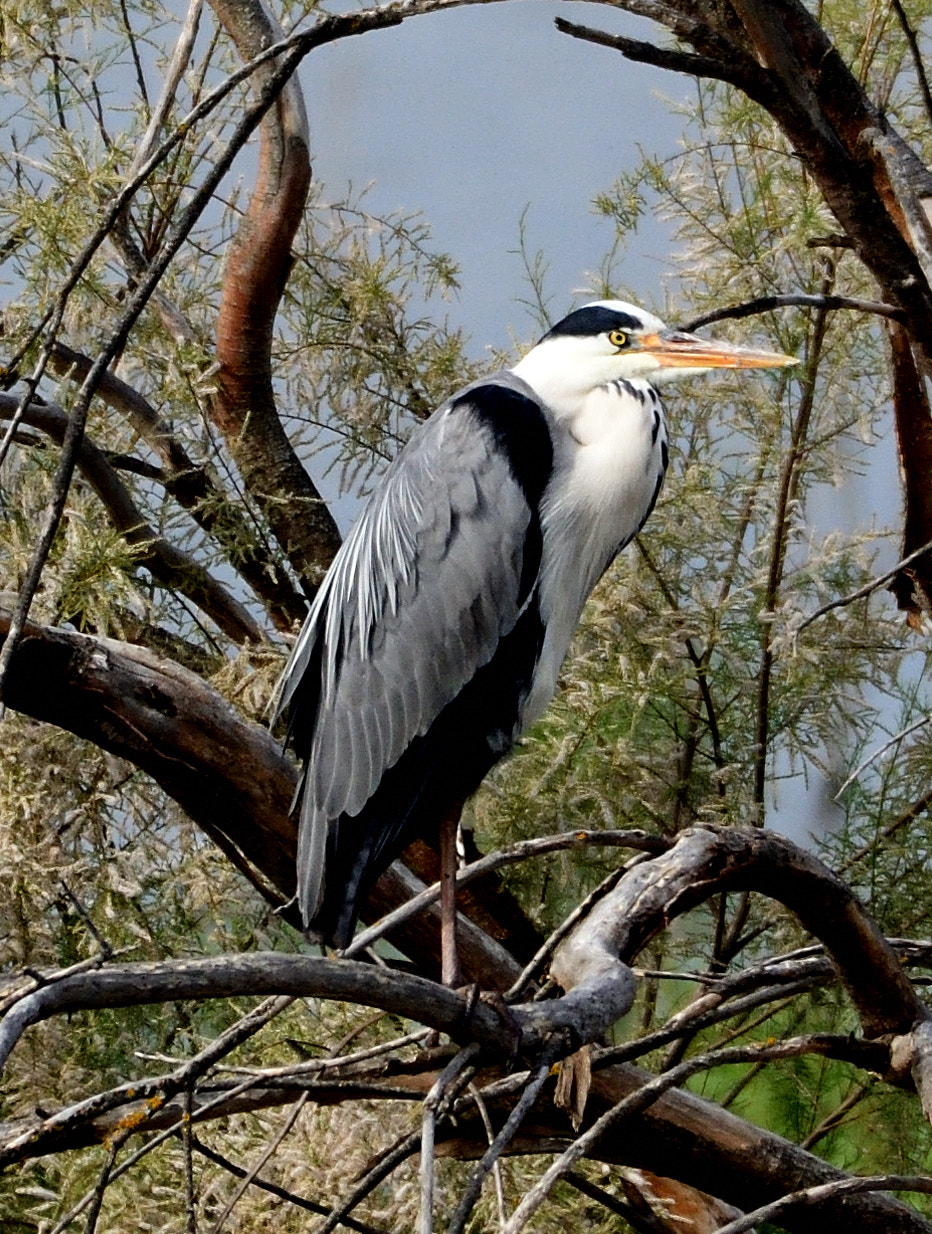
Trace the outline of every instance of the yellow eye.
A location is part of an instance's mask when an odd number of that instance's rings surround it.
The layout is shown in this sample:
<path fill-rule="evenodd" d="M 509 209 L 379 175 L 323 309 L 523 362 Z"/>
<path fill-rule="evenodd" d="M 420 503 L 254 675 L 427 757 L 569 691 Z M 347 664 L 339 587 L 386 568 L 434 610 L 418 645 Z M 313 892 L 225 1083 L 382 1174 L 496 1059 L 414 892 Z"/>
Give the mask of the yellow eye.
<path fill-rule="evenodd" d="M 627 347 L 630 341 L 629 335 L 625 331 L 614 329 L 608 333 L 609 342 L 615 347 L 619 349 Z"/>

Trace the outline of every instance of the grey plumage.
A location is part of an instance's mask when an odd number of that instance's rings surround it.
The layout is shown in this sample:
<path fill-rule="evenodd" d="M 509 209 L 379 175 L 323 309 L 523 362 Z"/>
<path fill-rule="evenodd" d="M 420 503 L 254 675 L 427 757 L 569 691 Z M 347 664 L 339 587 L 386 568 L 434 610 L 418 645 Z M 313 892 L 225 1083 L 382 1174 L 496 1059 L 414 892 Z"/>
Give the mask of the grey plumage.
<path fill-rule="evenodd" d="M 477 431 L 461 405 L 451 401 L 420 427 L 410 447 L 399 456 L 349 534 L 316 599 L 295 650 L 280 691 L 279 708 L 289 708 L 317 653 L 321 655 L 321 689 L 309 756 L 314 776 L 305 776 L 300 795 L 298 877 L 302 910 L 308 922 L 319 912 L 322 901 L 327 831 L 342 815 L 356 816 L 373 794 L 385 769 L 394 765 L 414 737 L 425 733 L 434 719 L 493 654 L 503 635 L 513 628 L 523 601 L 519 594 L 524 540 L 532 511 L 490 434 Z M 481 384 L 498 384 L 531 397 L 532 392 L 509 372 Z"/>
<path fill-rule="evenodd" d="M 668 456 L 661 400 L 647 379 L 668 364 L 681 371 L 717 366 L 785 363 L 788 358 L 730 348 L 667 332 L 660 321 L 631 306 L 610 300 L 570 314 L 519 364 L 462 390 L 419 427 L 389 469 L 348 536 L 322 585 L 280 684 L 277 710 L 288 712 L 291 742 L 305 765 L 298 795 L 298 897 L 306 926 L 341 947 L 349 940 L 361 902 L 375 878 L 412 838 L 439 822 L 439 813 L 466 798 L 549 701 L 585 599 L 614 556 L 641 528 L 658 494 Z"/>

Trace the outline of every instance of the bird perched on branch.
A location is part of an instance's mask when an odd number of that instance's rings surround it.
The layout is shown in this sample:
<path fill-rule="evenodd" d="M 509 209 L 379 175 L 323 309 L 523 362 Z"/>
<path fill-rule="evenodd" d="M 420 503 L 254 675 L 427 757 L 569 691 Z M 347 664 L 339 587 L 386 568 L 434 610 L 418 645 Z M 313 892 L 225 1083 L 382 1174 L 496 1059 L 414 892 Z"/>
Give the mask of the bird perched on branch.
<path fill-rule="evenodd" d="M 786 356 L 713 342 L 667 328 L 655 316 L 622 301 L 601 301 L 579 308 L 553 327 L 521 361 L 456 393 L 417 429 L 390 467 L 340 549 L 319 592 L 279 685 L 278 710 L 288 712 L 288 739 L 304 766 L 296 803 L 299 821 L 298 900 L 308 933 L 342 949 L 351 939 L 359 911 L 376 879 L 411 841 L 457 819 L 463 803 L 549 702 L 586 598 L 617 553 L 639 532 L 657 500 L 667 465 L 667 435 L 658 384 L 716 368 L 776 367 L 795 362 Z"/>

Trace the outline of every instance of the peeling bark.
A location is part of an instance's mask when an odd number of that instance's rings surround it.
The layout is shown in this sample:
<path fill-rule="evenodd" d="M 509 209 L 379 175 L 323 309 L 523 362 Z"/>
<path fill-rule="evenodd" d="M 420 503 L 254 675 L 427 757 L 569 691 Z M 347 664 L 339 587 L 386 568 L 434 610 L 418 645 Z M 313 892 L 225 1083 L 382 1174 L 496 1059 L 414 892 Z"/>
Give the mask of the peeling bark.
<path fill-rule="evenodd" d="M 274 320 L 292 265 L 291 245 L 302 216 L 310 183 L 307 118 L 298 81 L 293 77 L 261 123 L 259 175 L 246 214 L 230 246 L 217 325 L 218 392 L 211 403 L 211 416 L 225 438 L 251 496 L 261 510 L 290 562 L 313 595 L 341 541 L 335 521 L 291 447 L 278 416 L 272 382 L 271 355 Z M 246 60 L 280 40 L 281 30 L 258 0 L 213 0 L 212 6 Z M 256 75 L 259 85 L 267 70 Z"/>

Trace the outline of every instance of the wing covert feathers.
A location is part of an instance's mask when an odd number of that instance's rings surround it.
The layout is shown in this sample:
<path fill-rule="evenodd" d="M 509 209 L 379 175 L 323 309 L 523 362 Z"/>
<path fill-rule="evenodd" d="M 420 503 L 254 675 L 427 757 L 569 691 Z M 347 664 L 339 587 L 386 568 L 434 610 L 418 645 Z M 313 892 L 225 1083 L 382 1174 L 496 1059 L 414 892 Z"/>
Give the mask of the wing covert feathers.
<path fill-rule="evenodd" d="M 527 546 L 532 525 L 539 531 L 535 502 L 495 419 L 500 403 L 510 416 L 517 404 L 550 441 L 543 412 L 527 386 L 509 373 L 457 395 L 419 428 L 393 464 L 347 538 L 321 587 L 279 687 L 278 710 L 288 709 L 291 741 L 305 768 L 300 790 L 298 880 L 299 898 L 306 923 L 311 924 L 338 889 L 328 886 L 337 847 L 354 842 L 370 853 L 386 846 L 377 840 L 352 839 L 354 822 L 387 774 L 486 663 L 518 621 L 529 592 Z M 531 573 L 537 577 L 539 543 Z"/>

